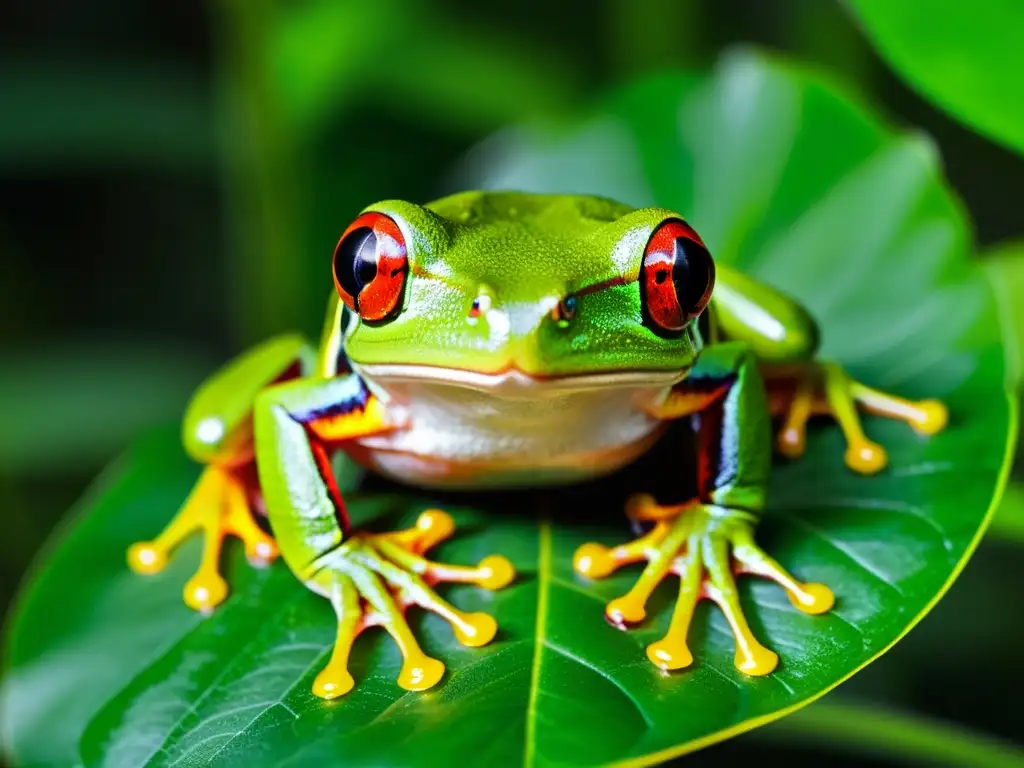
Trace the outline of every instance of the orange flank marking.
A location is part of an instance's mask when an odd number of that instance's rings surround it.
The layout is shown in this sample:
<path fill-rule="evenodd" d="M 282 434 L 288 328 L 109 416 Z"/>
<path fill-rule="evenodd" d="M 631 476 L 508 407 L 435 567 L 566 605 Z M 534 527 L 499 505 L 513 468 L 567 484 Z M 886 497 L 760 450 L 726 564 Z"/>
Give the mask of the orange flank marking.
<path fill-rule="evenodd" d="M 648 407 L 646 411 L 650 416 L 660 419 L 678 419 L 707 409 L 726 394 L 729 388 L 727 384 L 708 391 L 698 391 L 686 388 L 674 389 L 662 404 Z"/>
<path fill-rule="evenodd" d="M 384 407 L 379 399 L 371 395 L 364 408 L 312 420 L 306 425 L 318 439 L 325 442 L 335 442 L 391 430 L 395 427 L 387 421 Z"/>

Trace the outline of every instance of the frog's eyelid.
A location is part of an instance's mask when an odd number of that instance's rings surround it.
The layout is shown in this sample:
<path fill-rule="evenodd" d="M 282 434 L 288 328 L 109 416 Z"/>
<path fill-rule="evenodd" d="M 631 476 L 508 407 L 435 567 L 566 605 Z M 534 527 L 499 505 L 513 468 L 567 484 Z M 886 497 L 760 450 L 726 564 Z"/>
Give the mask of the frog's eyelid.
<path fill-rule="evenodd" d="M 416 277 L 434 280 L 450 285 L 454 285 L 447 278 L 446 276 L 439 274 L 427 271 L 422 265 L 413 263 L 411 267 L 412 274 Z"/>
<path fill-rule="evenodd" d="M 613 287 L 624 285 L 638 281 L 639 274 L 627 276 L 618 276 L 589 285 L 572 292 L 570 295 L 581 296 L 607 289 Z"/>

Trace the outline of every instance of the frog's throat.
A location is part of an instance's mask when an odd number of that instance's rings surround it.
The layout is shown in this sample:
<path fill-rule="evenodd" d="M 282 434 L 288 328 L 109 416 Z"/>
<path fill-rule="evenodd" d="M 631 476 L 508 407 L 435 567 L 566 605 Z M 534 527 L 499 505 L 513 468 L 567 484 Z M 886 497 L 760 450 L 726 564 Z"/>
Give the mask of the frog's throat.
<path fill-rule="evenodd" d="M 440 366 L 409 364 L 373 364 L 361 365 L 351 361 L 353 371 L 372 387 L 375 382 L 385 386 L 392 383 L 435 383 L 461 387 L 497 395 L 527 397 L 553 394 L 564 395 L 570 392 L 622 388 L 635 388 L 654 389 L 669 388 L 688 377 L 691 368 L 671 370 L 639 370 L 596 372 L 561 375 L 534 375 L 512 366 L 498 372 L 488 373 Z"/>

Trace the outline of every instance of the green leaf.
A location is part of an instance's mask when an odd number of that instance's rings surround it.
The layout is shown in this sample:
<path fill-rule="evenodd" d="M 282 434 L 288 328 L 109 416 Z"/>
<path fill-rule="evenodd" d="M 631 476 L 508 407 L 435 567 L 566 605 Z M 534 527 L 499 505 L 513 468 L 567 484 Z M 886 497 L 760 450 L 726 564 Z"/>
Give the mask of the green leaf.
<path fill-rule="evenodd" d="M 963 123 L 989 138 L 1024 153 L 1024 83 L 1019 74 L 1024 64 L 1024 52 L 1020 45 L 1020 31 L 1024 23 L 1024 6 L 1016 0 L 973 0 L 969 3 L 933 2 L 926 0 L 847 0 L 846 4 L 882 57 L 906 82 Z"/>
<path fill-rule="evenodd" d="M 947 589 L 973 552 L 1002 490 L 1016 428 L 1015 402 L 1007 398 L 998 313 L 984 273 L 968 259 L 967 224 L 941 180 L 934 151 L 922 137 L 894 135 L 835 85 L 791 66 L 745 53 L 729 56 L 711 77 L 669 76 L 634 84 L 599 105 L 584 125 L 518 127 L 491 140 L 468 160 L 462 176 L 472 184 L 608 194 L 635 204 L 664 203 L 688 215 L 720 258 L 751 270 L 804 299 L 823 322 L 825 355 L 842 361 L 861 379 L 912 397 L 941 396 L 952 410 L 949 429 L 927 440 L 901 424 L 869 417 L 865 429 L 890 450 L 890 469 L 866 479 L 844 468 L 842 438 L 831 422 L 811 431 L 805 458 L 776 467 L 759 541 L 800 578 L 829 584 L 837 595 L 836 609 L 818 618 L 799 614 L 773 584 L 744 578 L 740 592 L 753 629 L 783 659 L 775 674 L 747 679 L 733 667 L 733 641 L 721 613 L 702 603 L 690 637 L 697 661 L 690 671 L 662 676 L 644 658 L 644 647 L 664 633 L 671 609 L 672 584 L 656 592 L 647 623 L 629 632 L 614 631 L 602 619 L 603 604 L 630 588 L 638 568 L 592 583 L 573 575 L 572 554 L 586 540 L 617 543 L 629 535 L 621 513 L 624 496 L 678 475 L 677 458 L 665 454 L 649 474 L 549 493 L 463 497 L 445 505 L 460 526 L 455 538 L 438 549 L 438 559 L 471 563 L 494 551 L 508 555 L 521 573 L 516 583 L 496 593 L 456 586 L 446 593 L 459 608 L 493 612 L 502 629 L 495 643 L 480 649 L 463 649 L 437 617 L 413 615 L 425 648 L 449 666 L 445 683 L 427 694 L 405 694 L 395 685 L 400 656 L 385 636 L 362 637 L 352 658 L 355 691 L 330 705 L 312 697 L 309 686 L 330 650 L 334 630 L 330 605 L 303 590 L 282 565 L 254 572 L 234 546 L 226 559 L 234 596 L 206 620 L 180 606 L 180 591 L 197 560 L 198 542 L 191 542 L 159 577 L 136 577 L 122 563 L 126 546 L 157 531 L 182 501 L 199 472 L 182 456 L 172 429 L 135 447 L 90 495 L 69 531 L 45 554 L 13 617 L 2 713 L 10 751 L 27 764 L 250 764 L 445 765 L 468 760 L 481 764 L 647 765 L 683 754 L 776 719 L 816 699 L 883 653 L 924 616 Z M 415 491 L 379 496 L 366 492 L 350 498 L 353 517 L 379 526 L 409 524 L 420 510 L 444 501 Z"/>

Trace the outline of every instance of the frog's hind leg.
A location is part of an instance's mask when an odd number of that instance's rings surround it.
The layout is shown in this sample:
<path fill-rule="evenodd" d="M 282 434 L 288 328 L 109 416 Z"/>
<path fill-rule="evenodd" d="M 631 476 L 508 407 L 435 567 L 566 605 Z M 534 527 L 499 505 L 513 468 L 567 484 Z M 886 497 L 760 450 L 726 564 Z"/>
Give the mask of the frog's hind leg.
<path fill-rule="evenodd" d="M 190 403 L 184 420 L 183 439 L 185 449 L 194 459 L 206 465 L 192 491 L 174 518 L 155 539 L 132 544 L 127 553 L 128 564 L 136 573 L 151 574 L 165 569 L 170 553 L 190 534 L 202 532 L 203 550 L 199 568 L 184 588 L 184 600 L 190 608 L 205 611 L 212 609 L 226 598 L 229 589 L 218 569 L 224 538 L 233 536 L 242 540 L 249 560 L 255 564 L 264 564 L 278 557 L 278 548 L 273 538 L 257 521 L 258 510 L 262 503 L 254 469 L 252 437 L 252 406 L 257 394 L 271 384 L 308 373 L 315 363 L 311 348 L 300 337 L 284 336 L 268 341 L 230 362 L 201 386 Z"/>
<path fill-rule="evenodd" d="M 778 369 L 766 368 L 765 374 L 770 394 L 773 414 L 784 417 L 775 442 L 781 453 L 790 458 L 802 457 L 805 446 L 807 421 L 813 416 L 832 416 L 840 427 L 847 445 L 845 460 L 848 467 L 862 474 L 872 474 L 884 469 L 888 460 L 885 449 L 868 438 L 864 432 L 858 408 L 871 413 L 904 421 L 921 434 L 930 435 L 937 433 L 945 427 L 948 417 L 945 404 L 933 399 L 911 401 L 867 386 L 851 378 L 841 366 L 835 363 L 813 361 Z"/>

